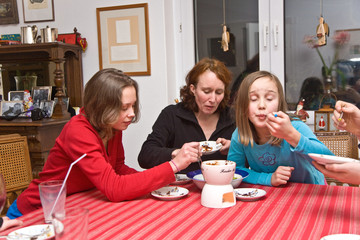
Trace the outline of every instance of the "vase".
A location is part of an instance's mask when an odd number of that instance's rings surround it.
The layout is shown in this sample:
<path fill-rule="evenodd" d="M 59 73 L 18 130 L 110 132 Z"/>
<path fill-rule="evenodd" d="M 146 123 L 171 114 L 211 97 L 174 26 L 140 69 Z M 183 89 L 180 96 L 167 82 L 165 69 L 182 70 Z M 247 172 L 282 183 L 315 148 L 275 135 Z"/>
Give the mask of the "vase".
<path fill-rule="evenodd" d="M 27 90 L 31 91 L 33 87 L 36 87 L 37 81 L 37 76 L 15 76 L 16 88 L 17 91 L 26 90 Z"/>

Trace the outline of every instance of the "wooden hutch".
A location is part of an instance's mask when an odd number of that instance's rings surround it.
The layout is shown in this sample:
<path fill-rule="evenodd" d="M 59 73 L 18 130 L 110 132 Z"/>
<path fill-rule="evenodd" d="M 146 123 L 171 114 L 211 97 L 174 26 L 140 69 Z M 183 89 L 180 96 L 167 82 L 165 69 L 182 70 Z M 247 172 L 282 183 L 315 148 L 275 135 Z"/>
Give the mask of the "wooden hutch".
<path fill-rule="evenodd" d="M 50 63 L 55 63 L 54 74 L 54 84 L 56 87 L 56 96 L 60 99 L 68 95 L 71 106 L 82 106 L 83 83 L 82 66 L 82 50 L 80 46 L 76 45 L 59 42 L 53 42 L 51 43 L 43 43 L 12 45 L 0 46 L 0 64 L 2 64 L 2 73 L 4 94 L 3 98 L 7 96 L 7 91 L 14 91 L 14 76 L 17 70 L 28 71 L 33 71 L 40 76 L 37 86 L 51 86 L 50 71 Z M 46 160 L 50 150 L 53 146 L 56 138 L 70 118 L 64 104 L 57 104 L 54 109 L 53 118 L 34 121 L 28 118 L 18 118 L 11 121 L 0 119 L 0 135 L 16 133 L 26 136 L 28 141 L 33 173 L 34 178 L 37 178 Z"/>

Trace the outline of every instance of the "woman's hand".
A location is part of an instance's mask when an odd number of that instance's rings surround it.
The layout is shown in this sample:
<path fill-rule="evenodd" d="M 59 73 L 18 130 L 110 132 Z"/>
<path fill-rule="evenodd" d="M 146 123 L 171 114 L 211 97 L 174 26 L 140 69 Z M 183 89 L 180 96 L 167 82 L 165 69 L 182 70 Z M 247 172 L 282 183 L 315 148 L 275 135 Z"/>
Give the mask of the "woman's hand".
<path fill-rule="evenodd" d="M 294 169 L 294 167 L 284 166 L 279 166 L 276 171 L 272 174 L 271 181 L 271 185 L 273 186 L 277 186 L 282 185 L 287 183 L 291 176 L 291 174 Z"/>
<path fill-rule="evenodd" d="M 301 134 L 292 126 L 291 121 L 289 117 L 285 112 L 279 111 L 280 112 L 270 113 L 268 114 L 266 124 L 272 136 L 283 139 L 285 139 L 291 146 L 296 147 L 301 137 Z"/>
<path fill-rule="evenodd" d="M 172 152 L 171 157 L 172 159 L 175 158 L 180 150 L 181 149 L 176 149 Z"/>
<path fill-rule="evenodd" d="M 17 226 L 20 226 L 24 223 L 21 220 L 15 219 L 10 220 L 9 218 L 5 216 L 6 217 L 2 217 L 3 221 L 3 222 L 0 228 L 0 231 L 3 231 L 9 228 Z"/>
<path fill-rule="evenodd" d="M 316 163 L 318 162 L 312 161 L 313 165 L 321 172 L 328 177 L 336 179 L 342 182 L 349 183 L 357 185 L 360 185 L 360 163 L 353 162 L 337 164 L 329 164 L 323 165 Z"/>
<path fill-rule="evenodd" d="M 228 154 L 228 151 L 230 147 L 231 141 L 224 138 L 218 138 L 216 141 L 217 144 L 221 143 L 222 145 L 221 149 L 219 150 L 221 154 L 226 155 Z"/>
<path fill-rule="evenodd" d="M 177 172 L 184 169 L 188 167 L 191 163 L 199 161 L 199 158 L 202 154 L 200 150 L 200 146 L 199 142 L 192 142 L 188 143 L 185 143 L 182 147 L 178 152 L 176 156 L 172 160 L 173 164 L 171 164 L 174 171 L 175 172 Z M 172 165 L 176 164 L 175 165 L 175 166 Z"/>
<path fill-rule="evenodd" d="M 340 130 L 345 130 L 349 132 L 354 133 L 359 139 L 360 137 L 360 110 L 354 105 L 350 103 L 342 101 L 337 101 L 335 107 L 334 114 L 332 117 L 333 123 L 334 121 L 334 126 Z M 340 119 L 341 113 L 343 113 L 343 115 Z"/>

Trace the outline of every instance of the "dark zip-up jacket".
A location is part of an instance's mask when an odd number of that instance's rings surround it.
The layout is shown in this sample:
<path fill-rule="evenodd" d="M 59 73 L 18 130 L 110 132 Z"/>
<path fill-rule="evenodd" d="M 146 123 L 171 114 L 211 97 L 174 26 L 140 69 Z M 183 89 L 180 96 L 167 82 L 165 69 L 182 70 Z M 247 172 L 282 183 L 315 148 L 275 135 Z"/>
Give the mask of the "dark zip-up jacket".
<path fill-rule="evenodd" d="M 147 139 L 143 144 L 140 152 L 138 158 L 139 165 L 143 168 L 148 169 L 170 160 L 171 160 L 171 153 L 176 149 L 180 149 L 184 143 L 205 141 L 207 140 L 193 112 L 184 108 L 182 102 L 175 105 L 170 105 L 163 109 L 152 128 L 153 129 L 152 133 L 148 135 Z M 230 109 L 228 107 L 220 113 L 220 117 L 215 130 L 208 141 L 215 141 L 220 137 L 230 140 L 232 134 L 235 129 L 235 122 L 230 113 Z M 228 155 L 224 155 L 219 152 L 214 153 L 214 154 L 202 156 L 202 160 L 217 160 L 226 159 Z M 187 168 L 180 172 L 184 173 L 195 170 L 200 168 L 198 163 L 193 163 Z"/>

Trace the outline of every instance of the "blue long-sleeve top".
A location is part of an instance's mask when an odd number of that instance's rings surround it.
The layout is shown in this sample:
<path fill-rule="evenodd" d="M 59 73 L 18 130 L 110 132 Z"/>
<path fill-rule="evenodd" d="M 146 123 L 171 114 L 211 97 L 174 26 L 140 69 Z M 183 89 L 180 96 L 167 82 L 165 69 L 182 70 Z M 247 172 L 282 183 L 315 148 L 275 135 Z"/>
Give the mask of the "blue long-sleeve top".
<path fill-rule="evenodd" d="M 243 181 L 253 184 L 258 184 L 271 186 L 271 176 L 279 166 L 290 166 L 294 167 L 289 181 L 293 182 L 317 184 L 325 185 L 324 175 L 315 168 L 311 163 L 312 159 L 308 155 L 308 153 L 316 153 L 321 154 L 334 155 L 323 143 L 319 141 L 307 125 L 301 121 L 292 121 L 292 126 L 301 133 L 301 137 L 297 146 L 294 148 L 287 142 L 283 140 L 280 146 L 274 146 L 268 143 L 261 145 L 254 143 L 252 148 L 250 142 L 247 147 L 240 143 L 239 138 L 238 129 L 235 129 L 232 135 L 231 144 L 228 155 L 228 160 L 236 162 L 236 168 L 249 172 L 249 176 Z M 250 167 L 251 168 L 246 168 L 245 162 L 247 161 Z"/>

